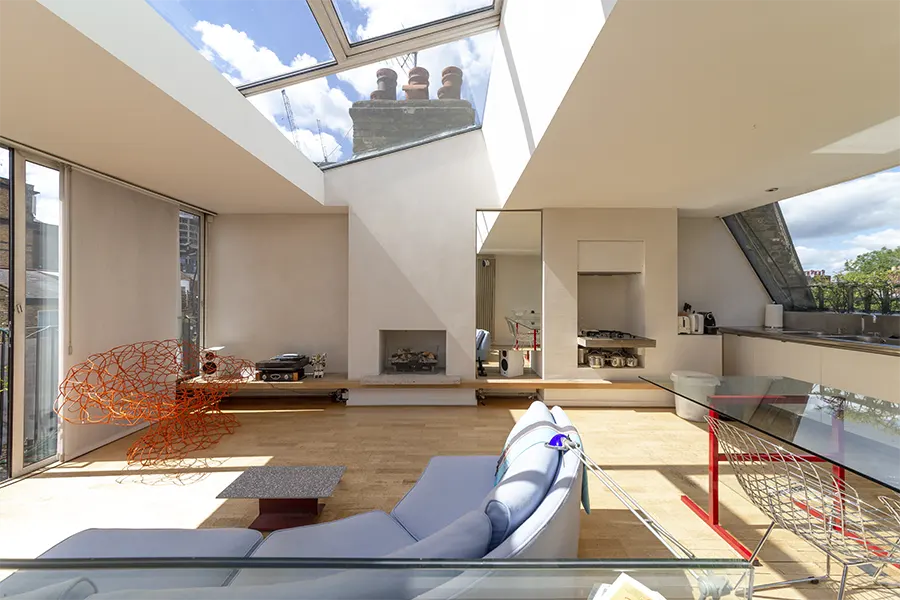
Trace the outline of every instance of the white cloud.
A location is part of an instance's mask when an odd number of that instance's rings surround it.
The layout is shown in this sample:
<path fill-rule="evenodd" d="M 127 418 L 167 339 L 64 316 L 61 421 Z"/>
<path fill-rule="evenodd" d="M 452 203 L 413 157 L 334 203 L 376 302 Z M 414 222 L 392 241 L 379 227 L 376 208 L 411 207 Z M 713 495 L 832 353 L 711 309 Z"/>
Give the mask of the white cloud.
<path fill-rule="evenodd" d="M 349 135 L 353 125 L 349 113 L 352 102 L 342 89 L 330 86 L 326 77 L 321 77 L 285 89 L 290 101 L 301 149 L 312 161 L 322 160 L 322 141 L 329 161 L 337 161 L 342 153 L 339 142 Z M 200 52 L 207 59 L 222 66 L 225 78 L 236 85 L 317 64 L 317 59 L 307 54 L 297 54 L 286 64 L 270 49 L 256 44 L 250 36 L 228 24 L 220 25 L 200 20 L 193 28 L 200 36 L 203 47 Z M 428 69 L 430 76 L 430 96 L 436 98 L 442 69 L 452 65 L 464 70 L 463 97 L 471 96 L 472 89 L 478 90 L 475 96 L 483 99 L 489 75 L 495 32 L 488 32 L 466 39 L 418 52 L 418 65 Z M 347 0 L 366 12 L 367 18 L 360 31 L 362 35 L 370 37 L 484 6 L 486 0 Z M 402 98 L 401 88 L 407 77 L 395 59 L 339 73 L 337 77 L 354 88 L 361 98 L 367 99 L 377 85 L 375 73 L 379 67 L 388 66 L 398 71 L 398 95 Z M 249 98 L 256 108 L 292 140 L 290 133 L 286 128 L 286 114 L 281 90 Z"/>
<path fill-rule="evenodd" d="M 857 235 L 848 240 L 844 240 L 839 248 L 817 248 L 801 245 L 795 246 L 804 270 L 818 270 L 823 269 L 829 273 L 842 271 L 846 261 L 854 259 L 861 254 L 886 247 L 891 248 L 900 247 L 900 229 L 890 228 L 870 233 Z"/>
<path fill-rule="evenodd" d="M 900 224 L 900 171 L 886 171 L 812 192 L 782 201 L 780 205 L 792 236 L 796 240 L 807 242 L 811 239 L 840 235 L 848 235 L 894 224 Z"/>
<path fill-rule="evenodd" d="M 490 72 L 493 46 L 496 32 L 490 31 L 465 39 L 420 51 L 417 57 L 417 65 L 429 70 L 429 90 L 431 98 L 436 98 L 438 90 L 441 86 L 441 71 L 448 66 L 457 66 L 463 70 L 463 90 L 486 86 Z M 338 73 L 337 77 L 348 83 L 364 98 L 368 98 L 371 91 L 375 90 L 377 85 L 375 72 L 380 68 L 386 67 L 391 68 L 398 73 L 398 99 L 403 97 L 402 87 L 406 82 L 406 71 L 398 58 Z"/>
<path fill-rule="evenodd" d="M 344 0 L 337 3 L 349 3 L 366 12 L 366 23 L 357 27 L 355 31 L 356 36 L 355 41 L 392 33 L 397 31 L 484 7 L 491 3 L 485 0 Z"/>
<path fill-rule="evenodd" d="M 823 270 L 830 274 L 842 271 L 845 261 L 850 260 L 867 251 L 865 248 L 857 247 L 851 247 L 835 249 L 828 249 L 814 248 L 803 246 L 796 246 L 796 250 L 802 266 L 804 270 Z"/>
<path fill-rule="evenodd" d="M 869 234 L 854 236 L 852 243 L 857 244 L 869 251 L 877 250 L 886 247 L 891 248 L 900 247 L 900 229 L 890 228 Z M 897 225 L 900 226 L 900 221 Z"/>
<path fill-rule="evenodd" d="M 201 52 L 216 56 L 232 67 L 232 73 L 224 73 L 225 77 L 235 85 L 314 65 L 318 60 L 307 54 L 297 54 L 287 66 L 268 48 L 257 45 L 247 34 L 228 25 L 217 25 L 201 20 L 193 29 L 201 34 L 201 40 L 205 46 Z M 319 128 L 330 130 L 342 136 L 352 125 L 349 113 L 351 102 L 342 90 L 330 87 L 325 77 L 286 88 L 298 131 L 306 130 L 317 135 Z M 277 117 L 285 118 L 286 112 L 280 90 L 249 98 L 255 107 L 275 124 Z M 317 161 L 315 154 L 307 156 Z M 316 154 L 322 155 L 320 148 Z"/>

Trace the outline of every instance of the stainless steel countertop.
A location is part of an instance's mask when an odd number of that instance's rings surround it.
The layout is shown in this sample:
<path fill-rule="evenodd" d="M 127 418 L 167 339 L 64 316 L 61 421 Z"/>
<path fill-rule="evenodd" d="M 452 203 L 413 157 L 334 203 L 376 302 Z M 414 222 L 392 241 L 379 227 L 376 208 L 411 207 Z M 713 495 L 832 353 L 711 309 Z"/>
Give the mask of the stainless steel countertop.
<path fill-rule="evenodd" d="M 718 331 L 723 334 L 730 334 L 742 336 L 773 339 L 781 341 L 828 347 L 839 349 L 894 356 L 900 356 L 900 346 L 894 346 L 860 341 L 836 339 L 829 337 L 817 337 L 813 335 L 805 335 L 800 331 L 785 329 L 770 329 L 762 327 L 718 327 Z"/>

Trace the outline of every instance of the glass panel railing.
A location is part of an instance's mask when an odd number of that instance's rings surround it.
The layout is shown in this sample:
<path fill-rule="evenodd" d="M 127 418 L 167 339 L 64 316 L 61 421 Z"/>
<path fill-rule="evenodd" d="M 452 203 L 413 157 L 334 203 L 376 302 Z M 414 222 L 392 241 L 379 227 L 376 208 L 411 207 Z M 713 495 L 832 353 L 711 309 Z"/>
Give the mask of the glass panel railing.
<path fill-rule="evenodd" d="M 0 596 L 31 594 L 35 597 L 66 597 L 115 599 L 150 598 L 158 599 L 279 598 L 303 599 L 354 598 L 428 599 L 451 598 L 573 598 L 599 600 L 620 600 L 627 598 L 654 600 L 698 600 L 748 597 L 754 570 L 749 562 L 737 560 L 648 560 L 487 560 L 321 559 L 271 558 L 209 559 L 159 558 L 119 559 L 64 559 L 0 560 L 0 569 L 12 574 L 0 583 Z"/>

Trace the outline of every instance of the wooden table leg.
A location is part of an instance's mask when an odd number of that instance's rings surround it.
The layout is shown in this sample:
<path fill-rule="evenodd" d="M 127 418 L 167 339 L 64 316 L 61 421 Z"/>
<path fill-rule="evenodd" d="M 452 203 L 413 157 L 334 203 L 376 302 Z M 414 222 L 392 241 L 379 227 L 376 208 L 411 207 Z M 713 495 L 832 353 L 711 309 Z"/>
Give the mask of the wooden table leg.
<path fill-rule="evenodd" d="M 249 527 L 259 531 L 274 531 L 280 529 L 309 525 L 317 521 L 319 515 L 324 507 L 324 503 L 320 503 L 317 498 L 294 499 L 270 499 L 260 498 L 259 503 L 259 515 Z"/>

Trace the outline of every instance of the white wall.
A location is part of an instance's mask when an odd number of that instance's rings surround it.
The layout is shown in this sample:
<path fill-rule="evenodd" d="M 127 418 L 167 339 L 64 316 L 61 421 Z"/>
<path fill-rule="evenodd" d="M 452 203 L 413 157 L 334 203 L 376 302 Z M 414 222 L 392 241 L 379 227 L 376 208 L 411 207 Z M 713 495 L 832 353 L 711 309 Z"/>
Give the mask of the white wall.
<path fill-rule="evenodd" d="M 506 201 L 536 148 L 613 7 L 616 0 L 570 0 L 562 10 L 556 2 L 509 1 L 504 5 L 503 16 L 492 65 L 490 86 L 486 102 L 483 130 L 500 200 Z"/>
<path fill-rule="evenodd" d="M 379 329 L 447 330 L 446 374 L 472 380 L 475 375 L 475 216 L 477 208 L 496 208 L 497 199 L 482 134 L 478 131 L 326 171 L 326 198 L 349 207 L 349 300 L 348 371 L 351 379 L 378 374 Z M 392 394 L 381 394 L 374 390 L 351 390 L 349 403 L 475 403 L 473 390 L 435 390 L 449 394 L 431 394 L 423 390 L 398 390 Z"/>
<path fill-rule="evenodd" d="M 208 228 L 207 261 L 208 268 L 206 340 L 209 345 L 225 345 L 226 353 L 257 361 L 285 352 L 328 353 L 326 372 L 343 373 L 347 371 L 348 270 L 348 215 L 221 215 L 214 218 Z"/>
<path fill-rule="evenodd" d="M 308 200 L 324 201 L 324 178 L 322 172 L 308 159 L 250 103 L 161 16 L 144 0 L 93 0 L 89 2 L 72 2 L 68 0 L 38 0 L 41 4 L 124 64 L 202 119 L 276 173 L 296 186 L 295 204 L 317 209 L 317 203 Z M 184 173 L 176 172 L 169 175 L 177 179 Z M 156 122 L 156 127 L 166 127 L 165 122 Z M 260 203 L 269 203 L 268 199 L 262 198 Z M 159 105 L 160 110 L 172 107 Z M 154 52 L 145 52 L 150 47 L 154 48 Z"/>
<path fill-rule="evenodd" d="M 678 368 L 676 323 L 674 309 L 677 296 L 677 214 L 675 209 L 636 210 L 620 209 L 550 209 L 543 212 L 544 295 L 543 300 L 543 374 L 545 379 L 562 378 L 633 380 L 641 373 L 665 373 Z M 641 369 L 578 369 L 577 362 L 578 301 L 578 242 L 584 240 L 643 241 L 645 249 L 644 272 L 633 277 L 642 282 L 644 301 L 644 335 L 657 340 L 657 347 L 645 350 L 645 367 Z M 605 398 L 620 403 L 666 403 L 670 398 L 654 392 L 598 392 L 580 393 L 548 390 L 544 397 L 550 401 L 589 397 L 600 400 Z"/>
<path fill-rule="evenodd" d="M 614 329 L 643 336 L 643 320 L 639 318 L 643 312 L 643 300 L 641 290 L 632 288 L 640 287 L 643 278 L 638 275 L 586 275 L 580 274 L 577 281 L 578 289 L 578 329 Z M 632 286 L 632 282 L 639 284 Z"/>
<path fill-rule="evenodd" d="M 64 375 L 72 365 L 82 362 L 91 354 L 105 351 L 119 345 L 151 340 L 178 338 L 180 309 L 178 223 L 179 209 L 175 206 L 73 170 L 67 210 L 71 234 L 71 298 L 69 309 L 71 353 L 64 353 Z M 71 459 L 128 433 L 129 429 L 114 425 L 87 425 L 62 422 L 64 460 Z"/>
<path fill-rule="evenodd" d="M 513 345 L 515 340 L 508 327 L 505 317 L 514 315 L 514 311 L 535 311 L 540 314 L 542 302 L 542 261 L 540 255 L 495 255 L 495 297 L 494 328 L 492 332 L 492 343 L 500 345 Z"/>
<path fill-rule="evenodd" d="M 687 302 L 696 310 L 713 312 L 719 325 L 732 326 L 763 326 L 764 305 L 772 301 L 755 272 L 723 222 L 717 218 L 682 218 L 678 218 L 678 308 Z"/>
<path fill-rule="evenodd" d="M 820 346 L 729 334 L 724 336 L 724 375 L 761 376 L 784 376 L 900 403 L 900 357 L 824 347 Z"/>

